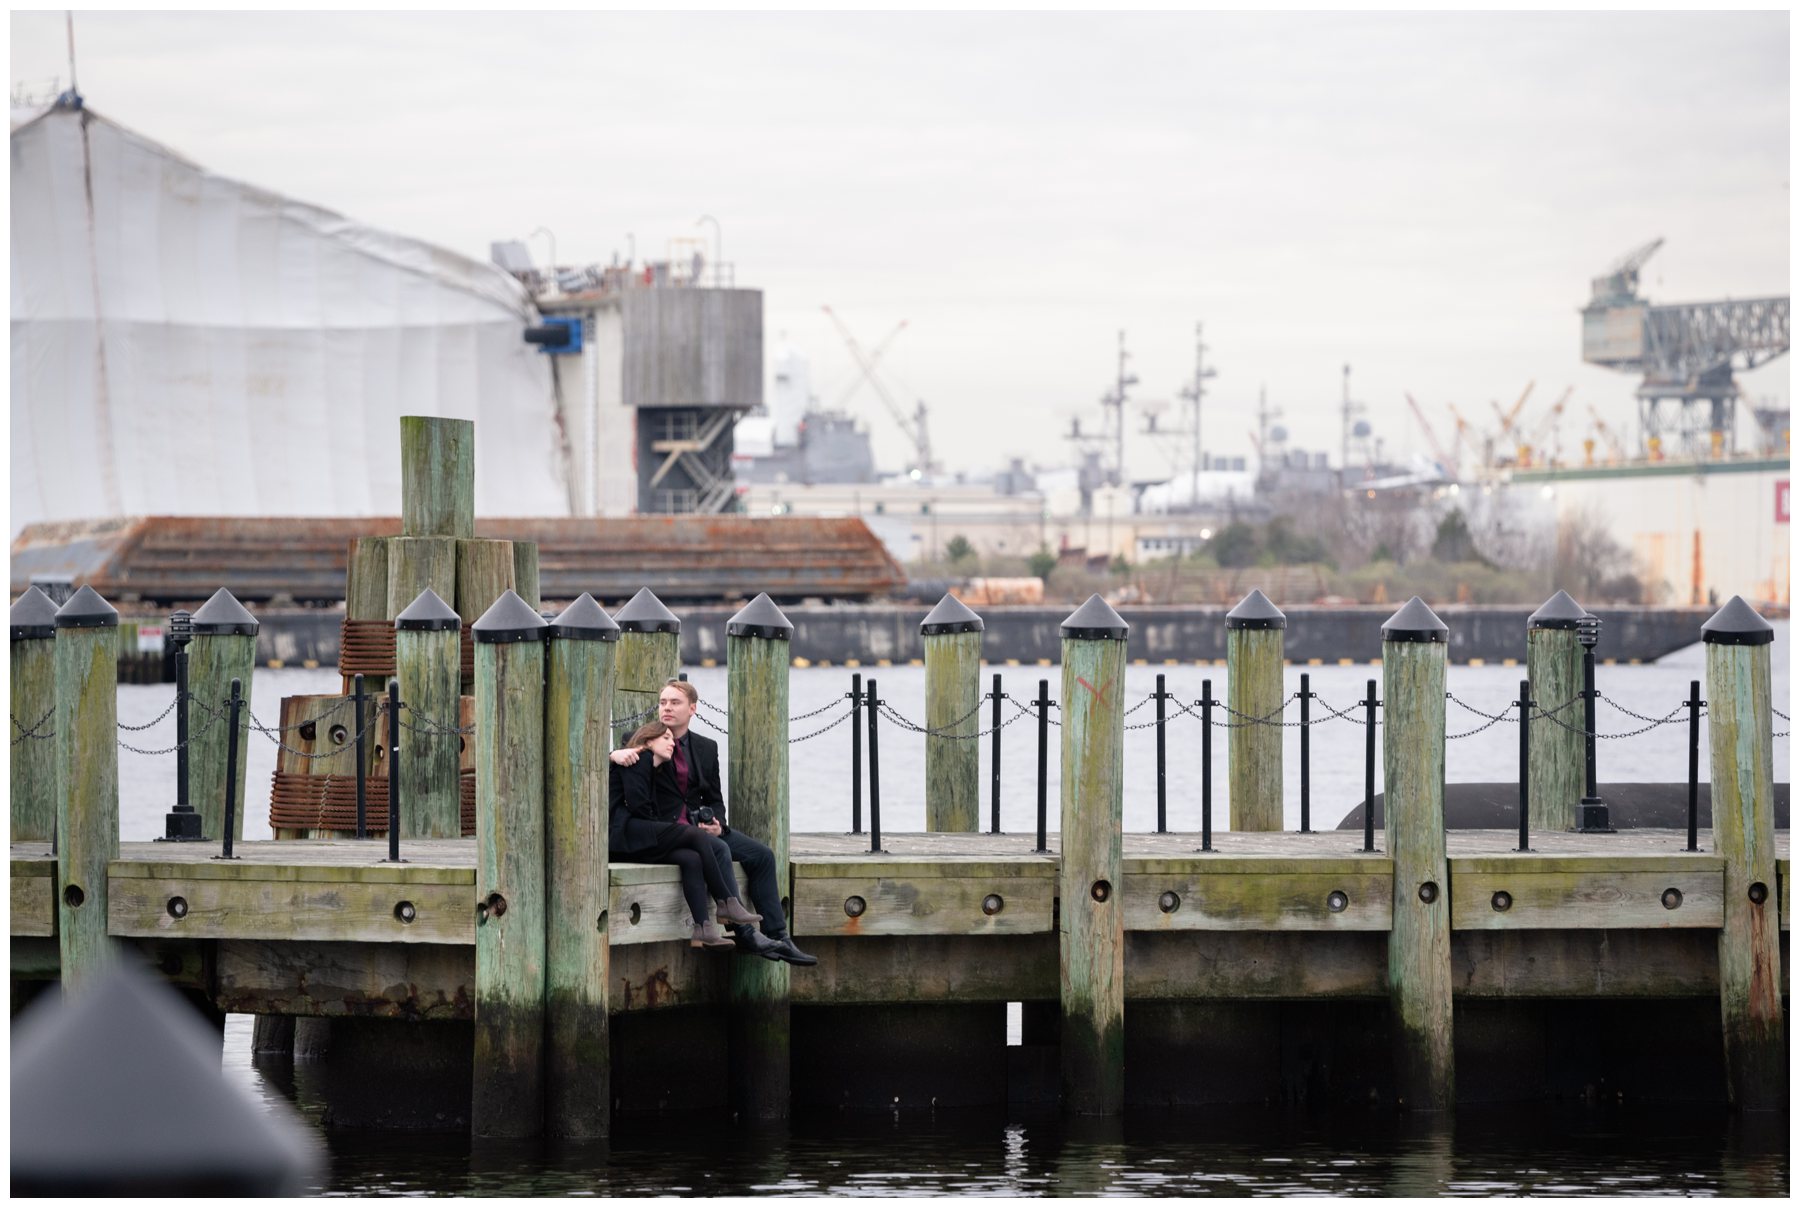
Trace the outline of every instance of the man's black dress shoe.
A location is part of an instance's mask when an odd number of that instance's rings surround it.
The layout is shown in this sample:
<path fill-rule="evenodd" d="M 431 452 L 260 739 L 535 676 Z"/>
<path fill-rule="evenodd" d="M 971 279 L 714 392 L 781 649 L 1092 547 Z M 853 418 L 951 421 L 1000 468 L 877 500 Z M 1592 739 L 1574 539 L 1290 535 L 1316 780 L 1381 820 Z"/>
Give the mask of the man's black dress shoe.
<path fill-rule="evenodd" d="M 779 959 L 774 953 L 777 944 L 754 926 L 737 926 L 734 931 L 739 956 L 762 956 L 772 959 Z"/>
<path fill-rule="evenodd" d="M 758 953 L 768 959 L 784 961 L 793 965 L 810 966 L 818 964 L 817 957 L 801 951 L 790 937 L 784 935 L 778 939 L 767 939 L 769 946 Z"/>

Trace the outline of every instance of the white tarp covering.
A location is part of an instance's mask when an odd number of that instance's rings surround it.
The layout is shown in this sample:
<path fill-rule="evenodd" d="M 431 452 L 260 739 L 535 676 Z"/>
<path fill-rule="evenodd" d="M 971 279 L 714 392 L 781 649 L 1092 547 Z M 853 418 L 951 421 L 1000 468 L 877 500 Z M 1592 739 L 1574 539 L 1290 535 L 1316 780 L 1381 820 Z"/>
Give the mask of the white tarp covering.
<path fill-rule="evenodd" d="M 548 360 L 521 337 L 536 315 L 522 286 L 499 269 L 418 241 L 370 229 L 328 211 L 215 175 L 90 111 L 53 109 L 12 129 L 11 531 L 36 521 L 135 515 L 397 515 L 400 511 L 398 416 L 418 413 L 476 421 L 476 507 L 485 515 L 567 515 L 571 509 Z"/>

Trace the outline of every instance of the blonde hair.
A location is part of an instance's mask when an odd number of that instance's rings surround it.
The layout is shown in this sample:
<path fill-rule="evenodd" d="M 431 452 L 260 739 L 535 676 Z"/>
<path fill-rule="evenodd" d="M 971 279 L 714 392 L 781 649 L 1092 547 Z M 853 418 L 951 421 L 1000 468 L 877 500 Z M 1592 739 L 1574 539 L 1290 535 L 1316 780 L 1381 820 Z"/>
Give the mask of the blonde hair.
<path fill-rule="evenodd" d="M 687 699 L 690 706 L 696 706 L 698 702 L 698 692 L 693 684 L 686 680 L 673 678 L 666 681 L 664 688 L 673 687 L 678 689 Z"/>
<path fill-rule="evenodd" d="M 671 727 L 657 719 L 646 723 L 638 728 L 630 737 L 626 745 L 632 748 L 641 749 L 647 747 L 649 743 L 667 733 L 671 732 Z"/>

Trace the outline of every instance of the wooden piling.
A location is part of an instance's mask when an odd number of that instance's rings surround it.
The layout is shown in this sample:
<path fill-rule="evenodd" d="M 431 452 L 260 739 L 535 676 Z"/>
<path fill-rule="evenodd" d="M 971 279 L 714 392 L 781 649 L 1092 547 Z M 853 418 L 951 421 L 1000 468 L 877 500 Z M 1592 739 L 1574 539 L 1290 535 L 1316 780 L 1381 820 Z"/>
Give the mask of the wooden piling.
<path fill-rule="evenodd" d="M 1276 716 L 1267 725 L 1248 724 L 1248 718 L 1265 718 L 1281 710 L 1285 696 L 1283 677 L 1286 617 L 1260 590 L 1254 589 L 1227 614 L 1228 705 L 1232 710 L 1228 752 L 1230 828 L 1234 831 L 1282 831 L 1284 823 L 1282 740 L 1283 730 Z"/>
<path fill-rule="evenodd" d="M 1416 596 L 1383 625 L 1385 836 L 1393 867 L 1393 914 L 1388 943 L 1388 967 L 1394 1031 L 1396 1089 L 1402 1103 L 1416 1110 L 1449 1110 L 1455 1101 L 1450 949 L 1450 898 L 1444 822 L 1447 626 Z"/>
<path fill-rule="evenodd" d="M 1723 926 L 1719 936 L 1719 979 L 1728 1094 L 1733 1105 L 1742 1110 L 1785 1110 L 1787 1106 L 1787 1066 L 1774 838 L 1771 687 L 1772 627 L 1740 597 L 1734 597 L 1701 628 L 1706 647 L 1713 832 L 1716 849 L 1725 862 Z"/>
<path fill-rule="evenodd" d="M 613 616 L 620 630 L 611 713 L 614 747 L 623 746 L 631 733 L 648 720 L 655 720 L 658 696 L 668 680 L 675 677 L 680 667 L 679 644 L 680 622 L 646 586 Z"/>
<path fill-rule="evenodd" d="M 614 687 L 614 655 L 621 632 L 590 595 L 583 594 L 550 624 L 545 719 L 546 921 L 546 1100 L 548 1128 L 553 1135 L 587 1139 L 610 1135 L 610 1103 L 608 802 L 609 707 Z"/>
<path fill-rule="evenodd" d="M 402 703 L 407 707 L 400 720 L 398 768 L 388 770 L 400 780 L 400 832 L 403 839 L 458 838 L 462 835 L 460 769 L 464 737 L 451 731 L 461 726 L 461 619 L 456 611 L 428 587 L 395 618 L 396 663 Z"/>
<path fill-rule="evenodd" d="M 1061 849 L 1059 939 L 1061 1002 L 1061 1089 L 1064 1109 L 1080 1115 L 1116 1115 L 1122 1110 L 1124 1098 L 1124 999 L 1122 874 L 1123 696 L 1129 626 L 1096 594 L 1062 623 Z"/>
<path fill-rule="evenodd" d="M 55 829 L 57 806 L 57 758 L 54 738 L 55 726 L 56 679 L 55 668 L 56 605 L 35 585 L 28 587 L 11 609 L 11 716 L 13 720 L 10 775 L 11 841 L 50 841 Z"/>
<path fill-rule="evenodd" d="M 475 624 L 477 899 L 474 1064 L 471 1129 L 482 1137 L 529 1137 L 542 1133 L 546 918 L 544 778 L 544 620 L 509 590 Z"/>
<path fill-rule="evenodd" d="M 529 606 L 535 609 L 541 608 L 539 557 L 538 543 L 529 541 L 511 541 L 514 562 L 513 577 L 513 588 Z"/>
<path fill-rule="evenodd" d="M 953 596 L 947 593 L 921 624 L 926 683 L 925 796 L 925 829 L 934 832 L 973 832 L 979 829 L 980 784 L 979 751 L 976 735 L 980 732 L 980 678 L 983 620 Z"/>
<path fill-rule="evenodd" d="M 62 984 L 66 993 L 79 994 L 117 956 L 108 932 L 108 866 L 119 854 L 119 806 L 117 734 L 117 612 L 90 587 L 84 586 L 55 614 L 54 667 L 56 710 L 54 715 L 58 834 L 56 927 Z"/>
<path fill-rule="evenodd" d="M 423 416 L 401 416 L 400 423 L 403 534 L 408 537 L 474 537 L 474 426 L 473 421 Z M 424 584 L 395 599 L 411 599 Z M 450 599 L 446 590 L 438 593 Z"/>
<path fill-rule="evenodd" d="M 247 801 L 246 796 L 251 691 L 259 623 L 228 590 L 221 588 L 193 615 L 189 662 L 189 686 L 192 697 L 189 753 L 190 803 L 201 816 L 203 835 L 223 838 L 229 738 L 228 698 L 232 679 L 240 680 L 245 704 L 238 725 L 239 760 L 235 771 L 233 841 L 242 840 Z"/>
<path fill-rule="evenodd" d="M 454 602 L 457 612 L 470 624 L 484 613 L 507 590 L 517 591 L 515 553 L 511 540 L 461 539 L 456 542 L 456 582 Z M 521 593 L 517 593 L 535 610 L 538 605 Z M 531 594 L 536 596 L 536 585 L 534 580 Z"/>
<path fill-rule="evenodd" d="M 457 583 L 457 540 L 449 537 L 403 537 L 389 539 L 387 546 L 387 579 L 386 606 L 392 615 L 405 607 L 428 588 L 446 601 L 455 602 Z"/>
<path fill-rule="evenodd" d="M 1573 830 L 1577 826 L 1585 776 L 1584 714 L 1578 703 L 1532 725 L 1528 781 L 1531 828 L 1541 833 Z M 1587 612 L 1565 592 L 1560 590 L 1528 618 L 1526 662 L 1532 697 L 1540 711 L 1550 711 L 1576 698 L 1583 691 L 1583 652 L 1577 637 L 1576 624 Z"/>
<path fill-rule="evenodd" d="M 388 554 L 391 537 L 363 537 L 350 541 L 347 562 L 345 614 L 349 620 L 388 620 L 392 614 L 388 607 Z"/>
<path fill-rule="evenodd" d="M 729 765 L 728 824 L 767 844 L 774 854 L 777 878 L 786 899 L 789 882 L 789 680 L 793 626 L 766 594 L 760 594 L 726 623 Z M 730 1079 L 733 1108 L 750 1119 L 785 1119 L 790 1109 L 790 966 L 780 961 L 741 959 L 734 961 L 731 980 Z"/>

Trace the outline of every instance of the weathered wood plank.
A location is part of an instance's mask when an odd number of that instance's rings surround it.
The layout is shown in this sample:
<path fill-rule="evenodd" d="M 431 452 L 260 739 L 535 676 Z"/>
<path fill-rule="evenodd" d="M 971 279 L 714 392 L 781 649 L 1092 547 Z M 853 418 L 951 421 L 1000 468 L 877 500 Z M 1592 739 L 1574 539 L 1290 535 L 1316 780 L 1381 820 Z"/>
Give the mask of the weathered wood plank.
<path fill-rule="evenodd" d="M 1049 876 L 991 878 L 951 876 L 895 877 L 802 877 L 796 873 L 793 884 L 794 931 L 807 936 L 910 935 L 1000 935 L 1050 931 L 1054 929 L 1055 879 Z"/>
<path fill-rule="evenodd" d="M 609 942 L 614 949 L 630 945 L 676 942 L 687 943 L 691 936 L 693 923 L 677 879 L 671 878 L 622 883 L 615 879 L 610 886 L 608 913 Z M 675 873 L 673 866 L 656 866 L 667 868 L 668 873 Z"/>
<path fill-rule="evenodd" d="M 1043 932 L 1024 935 L 988 936 L 919 936 L 809 937 L 807 947 L 821 962 L 794 980 L 793 1002 L 807 1005 L 850 1005 L 953 1002 L 1055 1001 L 1058 993 L 1058 941 L 1052 933 Z"/>
<path fill-rule="evenodd" d="M 980 731 L 980 679 L 982 632 L 927 634 L 922 638 L 926 683 L 926 727 L 933 732 L 925 736 L 926 829 L 935 832 L 972 832 L 979 829 L 980 796 L 979 745 L 974 736 Z"/>
<path fill-rule="evenodd" d="M 337 940 L 373 944 L 474 943 L 475 902 L 468 886 L 439 884 L 390 884 L 310 880 L 260 881 L 116 877 L 111 880 L 108 916 L 111 935 L 136 937 L 173 935 L 191 938 L 322 941 Z"/>
<path fill-rule="evenodd" d="M 226 1012 L 302 1016 L 342 1016 L 415 1020 L 472 1020 L 474 1016 L 474 950 L 472 941 L 457 945 L 379 944 L 229 939 L 217 943 L 215 1003 Z"/>
<path fill-rule="evenodd" d="M 1203 935 L 1140 931 L 1126 933 L 1126 990 L 1128 999 L 1226 999 L 1368 998 L 1388 995 L 1385 937 L 1373 932 L 1209 932 Z"/>
<path fill-rule="evenodd" d="M 1455 1103 L 1455 1071 L 1450 969 L 1451 912 L 1444 821 L 1446 633 L 1441 621 L 1416 597 L 1383 629 L 1385 845 L 1393 861 L 1393 920 L 1388 943 L 1390 991 L 1394 1009 L 1397 1093 L 1409 1106 L 1425 1110 L 1449 1110 Z"/>
<path fill-rule="evenodd" d="M 117 855 L 119 840 L 119 789 L 118 784 L 116 611 L 86 586 L 58 612 L 55 638 L 57 830 L 61 843 L 56 867 L 57 933 L 64 990 L 79 995 L 118 955 L 107 930 L 107 863 Z"/>
<path fill-rule="evenodd" d="M 16 870 L 10 879 L 9 907 L 11 916 L 11 934 L 15 936 L 54 936 L 56 917 L 54 879 L 50 876 L 19 876 Z"/>
<path fill-rule="evenodd" d="M 475 434 L 473 421 L 429 416 L 401 416 L 400 423 L 402 530 L 407 537 L 474 537 Z M 418 593 L 416 589 L 402 598 L 409 600 Z"/>
<path fill-rule="evenodd" d="M 1283 829 L 1283 729 L 1277 725 L 1238 725 L 1229 731 L 1229 816 L 1232 831 L 1279 831 Z M 1228 705 L 1237 712 L 1227 719 L 1237 724 L 1248 718 L 1264 718 L 1280 709 L 1283 703 L 1284 631 L 1274 628 L 1233 628 L 1227 631 Z"/>
<path fill-rule="evenodd" d="M 111 879 L 155 879 L 188 882 L 303 883 L 385 885 L 452 885 L 471 890 L 475 882 L 475 867 L 414 864 L 410 855 L 402 864 L 302 863 L 275 863 L 237 859 L 206 864 L 122 858 L 108 865 Z M 380 847 L 385 853 L 385 842 L 376 840 Z M 472 901 L 473 893 L 464 894 Z"/>
<path fill-rule="evenodd" d="M 55 638 L 33 636 L 12 640 L 10 673 L 12 730 L 10 777 L 10 832 L 12 841 L 50 840 L 56 819 L 57 781 L 56 747 L 54 738 L 37 736 L 55 731 Z M 34 634 L 44 631 L 42 625 L 33 625 L 27 631 Z M 37 608 L 48 609 L 46 599 Z M 25 730 L 36 731 L 28 737 Z"/>
<path fill-rule="evenodd" d="M 392 616 L 396 615 L 428 588 L 454 606 L 457 581 L 457 541 L 450 537 L 401 537 L 388 540 L 388 567 L 387 604 Z M 379 691 L 382 685 L 370 684 L 369 691 Z"/>
<path fill-rule="evenodd" d="M 456 583 L 454 605 L 465 623 L 472 624 L 507 590 L 516 590 L 514 544 L 508 540 L 485 539 L 464 539 L 456 541 Z"/>
<path fill-rule="evenodd" d="M 389 609 L 388 601 L 388 558 L 390 537 L 364 537 L 351 540 L 348 558 L 346 585 L 345 617 L 352 620 L 390 620 L 400 608 Z"/>
<path fill-rule="evenodd" d="M 539 550 L 538 543 L 530 541 L 511 541 L 514 562 L 513 573 L 513 587 L 523 600 L 534 609 L 541 609 Z"/>
<path fill-rule="evenodd" d="M 1061 973 L 1061 1089 L 1064 1108 L 1083 1115 L 1113 1115 L 1122 1110 L 1124 1099 L 1124 936 L 1122 903 L 1123 713 L 1127 628 L 1097 595 L 1062 625 L 1061 827 L 1064 843 L 1060 881 L 1059 954 Z"/>
<path fill-rule="evenodd" d="M 400 717 L 398 767 L 387 771 L 400 776 L 400 834 L 403 839 L 460 837 L 462 832 L 460 771 L 465 738 L 452 731 L 461 725 L 461 627 L 442 598 L 423 594 L 406 606 L 415 615 L 396 622 L 396 670 L 405 711 Z"/>
<path fill-rule="evenodd" d="M 1452 978 L 1455 995 L 1470 998 L 1639 998 L 1712 997 L 1718 993 L 1716 938 L 1702 930 L 1667 929 L 1658 931 L 1590 930 L 1474 931 L 1457 932 L 1452 941 Z"/>
<path fill-rule="evenodd" d="M 1565 725 L 1549 720 L 1536 721 L 1531 725 L 1528 780 L 1530 823 L 1534 842 L 1544 832 L 1572 830 L 1577 824 L 1579 803 L 1585 789 L 1585 744 L 1581 732 L 1581 705 L 1572 706 L 1556 715 Z M 1530 628 L 1527 633 L 1527 676 L 1537 708 L 1549 711 L 1576 698 L 1584 688 L 1582 651 L 1574 628 Z"/>
<path fill-rule="evenodd" d="M 1203 872 L 1134 874 L 1128 862 L 1125 877 L 1125 926 L 1128 931 L 1238 930 L 1243 931 L 1388 931 L 1392 919 L 1392 872 L 1323 873 L 1307 871 L 1250 875 Z"/>
<path fill-rule="evenodd" d="M 1716 928 L 1723 924 L 1723 871 L 1537 872 L 1477 871 L 1454 859 L 1451 863 L 1451 927 L 1460 930 L 1514 930 L 1544 928 L 1615 929 Z M 1677 895 L 1666 904 L 1663 897 L 1672 889 Z"/>
<path fill-rule="evenodd" d="M 257 637 L 250 633 L 210 634 L 199 632 L 199 625 L 189 647 L 189 688 L 194 700 L 190 716 L 189 769 L 190 803 L 202 817 L 202 833 L 212 840 L 222 839 L 231 726 L 228 717 L 231 680 L 241 680 L 243 702 L 238 725 L 238 757 L 233 791 L 235 795 L 234 841 L 242 839 L 247 811 L 247 779 L 250 733 L 250 707 Z"/>

